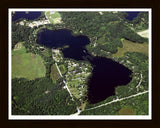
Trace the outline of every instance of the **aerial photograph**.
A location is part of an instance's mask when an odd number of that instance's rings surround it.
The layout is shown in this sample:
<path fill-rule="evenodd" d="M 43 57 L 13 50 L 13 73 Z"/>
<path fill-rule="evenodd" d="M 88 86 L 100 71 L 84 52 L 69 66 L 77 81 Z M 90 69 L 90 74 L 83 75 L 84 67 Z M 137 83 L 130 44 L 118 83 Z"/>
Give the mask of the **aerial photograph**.
<path fill-rule="evenodd" d="M 57 118 L 59 117 L 68 119 L 89 118 L 108 118 L 116 116 L 116 118 L 143 116 L 147 116 L 151 114 L 150 107 L 150 92 L 151 88 L 150 81 L 150 62 L 151 56 L 150 45 L 150 32 L 149 9 L 129 10 L 125 10 L 85 9 L 9 9 L 9 26 L 10 30 L 9 39 L 10 76 L 9 89 L 9 111 L 10 117 L 18 117 L 22 118 L 26 116 L 31 118 L 34 116 L 44 118 L 47 116 Z"/>

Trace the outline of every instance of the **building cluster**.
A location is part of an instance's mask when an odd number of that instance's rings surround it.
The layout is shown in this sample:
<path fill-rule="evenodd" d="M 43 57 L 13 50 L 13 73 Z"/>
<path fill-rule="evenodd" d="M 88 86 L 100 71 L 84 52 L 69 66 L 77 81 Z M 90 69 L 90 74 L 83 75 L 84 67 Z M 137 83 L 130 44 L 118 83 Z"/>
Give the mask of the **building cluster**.
<path fill-rule="evenodd" d="M 28 26 L 32 28 L 35 26 L 39 27 L 37 26 L 41 25 L 48 24 L 51 22 L 48 20 L 41 20 L 43 21 L 39 20 L 41 21 L 34 21 L 30 23 L 29 24 Z"/>
<path fill-rule="evenodd" d="M 82 62 L 77 62 L 72 60 L 68 60 L 64 62 L 68 64 L 68 71 L 65 76 L 67 82 L 72 94 L 78 99 L 81 100 L 85 95 L 86 97 L 87 91 L 87 83 L 88 79 L 91 74 L 91 68 L 92 68 L 88 63 Z"/>
<path fill-rule="evenodd" d="M 38 27 L 40 25 L 49 24 L 51 22 L 48 20 L 41 20 L 37 21 L 29 22 L 25 20 L 21 21 L 17 24 L 24 25 L 28 26 L 32 28 L 35 26 Z"/>
<path fill-rule="evenodd" d="M 87 83 L 88 79 L 91 74 L 91 72 L 92 68 L 90 64 L 84 61 L 77 61 L 70 59 L 64 59 L 62 54 L 60 50 L 56 49 L 52 49 L 52 56 L 55 61 L 59 63 L 63 63 L 62 62 L 66 64 L 68 66 L 64 68 L 68 69 L 67 70 L 66 74 L 62 77 L 64 77 L 69 89 L 73 96 L 77 98 L 78 99 L 80 100 L 78 101 L 82 101 L 82 99 L 86 96 L 87 92 Z"/>
<path fill-rule="evenodd" d="M 56 63 L 57 62 L 63 62 L 64 60 L 63 61 L 63 56 L 60 50 L 58 49 L 52 49 L 52 56 Z"/>

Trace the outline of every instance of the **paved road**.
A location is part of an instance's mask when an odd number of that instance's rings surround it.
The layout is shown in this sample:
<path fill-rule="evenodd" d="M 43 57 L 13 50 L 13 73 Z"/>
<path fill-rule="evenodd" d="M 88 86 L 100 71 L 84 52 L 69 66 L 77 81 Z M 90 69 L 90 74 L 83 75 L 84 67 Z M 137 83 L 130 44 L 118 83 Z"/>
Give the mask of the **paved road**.
<path fill-rule="evenodd" d="M 145 92 L 141 92 L 130 96 L 119 99 L 114 100 L 110 102 L 108 102 L 104 104 L 102 104 L 98 106 L 92 108 L 86 109 L 84 110 L 89 110 L 98 108 L 104 106 L 111 104 L 115 102 L 117 102 L 127 99 L 135 97 L 149 92 L 150 91 L 143 91 Z"/>
<path fill-rule="evenodd" d="M 59 73 L 61 77 L 63 77 L 59 68 L 56 62 L 55 63 L 55 64 Z"/>
<path fill-rule="evenodd" d="M 145 92 L 141 92 L 130 96 L 119 99 L 118 98 L 115 100 L 108 102 L 104 104 L 102 104 L 92 108 L 86 109 L 84 110 L 89 110 L 97 108 L 111 104 L 115 102 L 118 102 L 126 99 L 133 98 L 133 97 L 141 95 L 149 92 L 150 91 L 143 91 Z M 139 87 L 142 81 L 142 77 L 143 78 L 141 73 L 141 78 L 137 86 L 135 87 L 138 88 Z"/>
<path fill-rule="evenodd" d="M 67 83 L 64 79 L 63 81 L 65 85 L 65 87 L 69 93 L 72 99 L 72 101 L 74 101 L 73 97 L 67 85 Z M 55 63 L 56 67 L 61 77 L 63 78 L 62 74 L 56 62 Z M 75 115 L 79 115 L 81 111 L 81 109 L 80 111 L 77 105 L 77 113 L 75 113 Z M 54 61 L 53 55 L 52 53 L 52 57 Z M 74 115 L 74 114 L 73 113 L 73 115 Z"/>
<path fill-rule="evenodd" d="M 69 93 L 73 101 L 74 101 L 73 97 L 67 85 L 67 84 L 63 79 L 63 81 L 65 85 L 65 87 Z M 56 67 L 61 77 L 63 78 L 62 74 L 56 62 L 55 63 Z M 52 56 L 53 60 L 54 58 L 53 57 L 53 53 Z"/>

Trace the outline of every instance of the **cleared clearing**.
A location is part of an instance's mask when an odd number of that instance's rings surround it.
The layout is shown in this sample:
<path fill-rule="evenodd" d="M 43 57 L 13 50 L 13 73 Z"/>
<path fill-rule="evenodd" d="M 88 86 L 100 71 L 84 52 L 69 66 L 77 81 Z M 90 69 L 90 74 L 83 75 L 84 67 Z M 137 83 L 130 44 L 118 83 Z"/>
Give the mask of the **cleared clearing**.
<path fill-rule="evenodd" d="M 129 107 L 123 107 L 125 108 L 121 108 L 119 112 L 119 115 L 136 115 L 136 112 L 135 114 L 134 110 Z"/>
<path fill-rule="evenodd" d="M 49 23 L 58 24 L 62 23 L 61 19 L 62 19 L 60 14 L 58 12 L 54 11 L 48 11 L 46 13 L 45 11 L 46 18 L 51 22 Z"/>
<path fill-rule="evenodd" d="M 149 51 L 148 47 L 148 43 L 146 42 L 141 44 L 139 43 L 135 43 L 131 41 L 124 39 L 122 39 L 123 47 L 122 48 L 118 48 L 118 52 L 114 54 L 113 53 L 113 57 L 122 57 L 125 52 L 138 52 L 143 53 L 148 56 L 148 49 Z"/>
<path fill-rule="evenodd" d="M 51 70 L 50 77 L 53 81 L 55 84 L 56 80 L 57 80 L 61 77 L 57 69 L 55 64 L 54 64 L 51 66 Z"/>
<path fill-rule="evenodd" d="M 45 65 L 43 63 L 43 59 L 38 55 L 30 53 L 26 53 L 26 49 L 25 48 L 21 42 L 19 42 L 17 46 L 19 47 L 17 48 L 16 46 L 15 48 L 12 52 L 12 78 L 25 78 L 30 80 L 34 80 L 36 78 L 45 77 L 46 71 Z"/>

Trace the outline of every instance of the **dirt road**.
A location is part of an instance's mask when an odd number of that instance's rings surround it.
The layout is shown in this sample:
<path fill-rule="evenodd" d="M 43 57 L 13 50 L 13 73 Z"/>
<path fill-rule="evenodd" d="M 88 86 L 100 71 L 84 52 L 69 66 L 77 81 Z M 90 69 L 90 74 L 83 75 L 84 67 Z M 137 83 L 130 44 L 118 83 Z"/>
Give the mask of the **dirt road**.
<path fill-rule="evenodd" d="M 149 38 L 149 30 L 148 29 L 143 31 L 138 32 L 136 33 L 143 37 L 148 38 Z"/>

